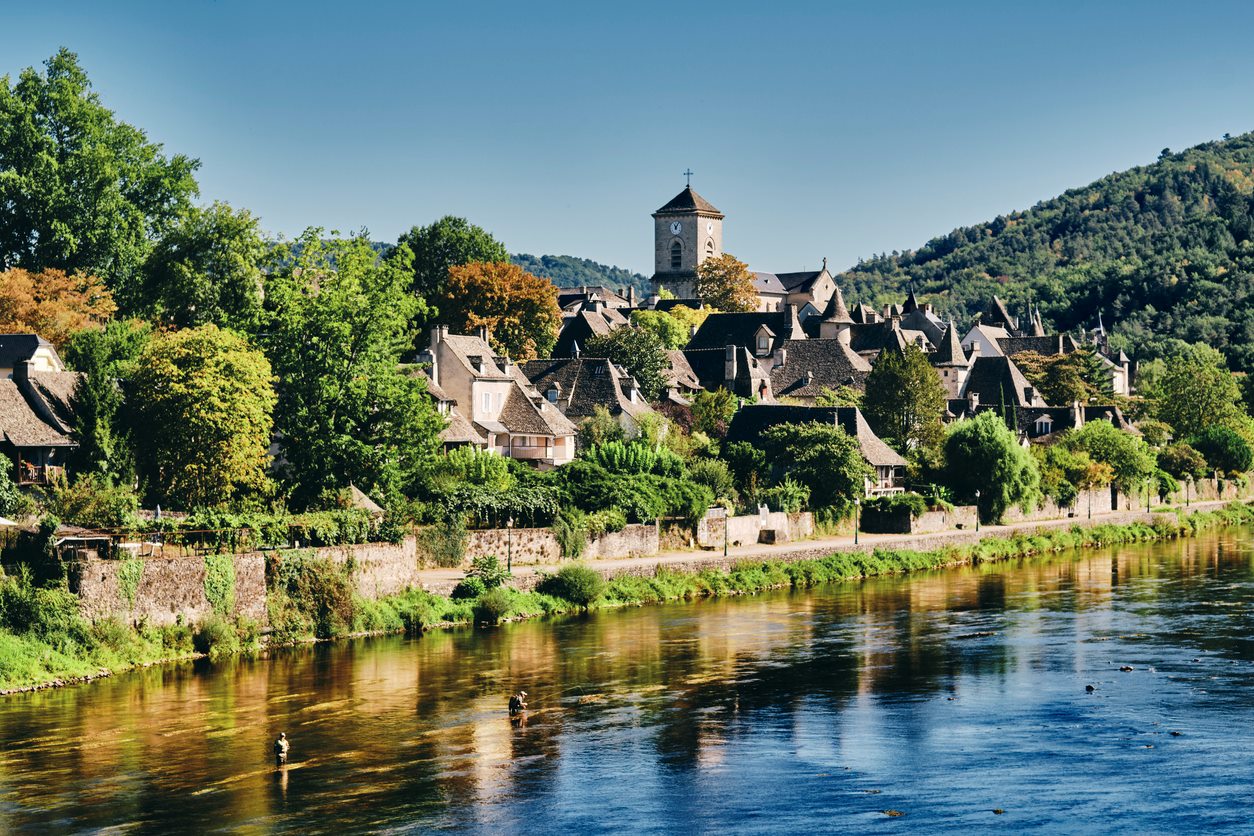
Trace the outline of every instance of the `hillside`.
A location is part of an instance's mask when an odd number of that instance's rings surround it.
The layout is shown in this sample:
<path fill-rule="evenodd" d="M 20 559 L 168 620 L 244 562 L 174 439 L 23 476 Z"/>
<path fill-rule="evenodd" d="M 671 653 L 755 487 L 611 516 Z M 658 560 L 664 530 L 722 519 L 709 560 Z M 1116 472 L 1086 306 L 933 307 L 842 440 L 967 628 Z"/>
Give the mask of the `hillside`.
<path fill-rule="evenodd" d="M 847 299 L 875 303 L 901 300 L 910 285 L 945 313 L 965 319 L 980 311 L 993 292 L 1008 300 L 1013 314 L 1021 312 L 1029 299 L 1039 305 L 1047 322 L 1062 330 L 1094 326 L 1099 312 L 1134 357 L 1154 357 L 1167 337 L 1206 343 L 1224 351 L 1234 369 L 1254 372 L 1254 240 L 1254 204 L 1254 133 L 1161 155 L 1156 163 L 1113 174 L 1030 208 L 936 238 L 918 250 L 872 258 L 840 275 Z"/>
<path fill-rule="evenodd" d="M 514 263 L 535 275 L 549 278 L 557 287 L 570 287 L 603 285 L 615 288 L 634 286 L 638 295 L 646 296 L 652 291 L 646 276 L 621 268 L 604 265 L 587 259 L 570 256 L 515 254 L 510 257 Z"/>

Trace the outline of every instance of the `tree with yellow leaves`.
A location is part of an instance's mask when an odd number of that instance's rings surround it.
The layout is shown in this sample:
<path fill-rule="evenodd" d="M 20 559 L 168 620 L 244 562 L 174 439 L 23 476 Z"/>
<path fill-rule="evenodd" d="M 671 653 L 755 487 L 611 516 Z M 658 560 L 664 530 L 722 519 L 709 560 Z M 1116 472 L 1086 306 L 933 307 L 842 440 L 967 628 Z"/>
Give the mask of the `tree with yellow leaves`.
<path fill-rule="evenodd" d="M 116 310 L 112 295 L 99 278 L 81 273 L 71 275 L 57 269 L 48 269 L 34 273 L 18 267 L 0 272 L 0 333 L 36 333 L 61 348 L 76 331 L 103 326 Z"/>
<path fill-rule="evenodd" d="M 534 275 L 507 261 L 475 262 L 449 267 L 449 278 L 444 295 L 438 302 L 439 320 L 455 333 L 471 333 L 483 326 L 489 327 L 492 349 L 519 360 L 548 356 L 556 341 L 562 314 L 557 303 L 557 290 L 549 280 Z"/>
<path fill-rule="evenodd" d="M 711 307 L 724 312 L 750 312 L 757 309 L 758 299 L 753 277 L 746 264 L 738 260 L 731 254 L 725 253 L 720 256 L 706 259 L 698 266 L 696 290 L 698 297 Z"/>

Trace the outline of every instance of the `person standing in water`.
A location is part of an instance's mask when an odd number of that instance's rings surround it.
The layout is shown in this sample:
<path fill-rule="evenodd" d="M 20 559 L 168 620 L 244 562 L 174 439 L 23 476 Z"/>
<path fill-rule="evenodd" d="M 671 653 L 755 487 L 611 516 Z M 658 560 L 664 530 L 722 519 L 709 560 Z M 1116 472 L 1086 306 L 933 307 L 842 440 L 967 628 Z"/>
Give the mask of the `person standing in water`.
<path fill-rule="evenodd" d="M 511 717 L 518 715 L 527 708 L 526 698 L 528 692 L 520 690 L 519 692 L 511 696 L 509 700 L 509 713 Z"/>
<path fill-rule="evenodd" d="M 290 745 L 285 733 L 280 733 L 273 745 L 276 763 L 276 766 L 282 766 L 287 762 Z"/>

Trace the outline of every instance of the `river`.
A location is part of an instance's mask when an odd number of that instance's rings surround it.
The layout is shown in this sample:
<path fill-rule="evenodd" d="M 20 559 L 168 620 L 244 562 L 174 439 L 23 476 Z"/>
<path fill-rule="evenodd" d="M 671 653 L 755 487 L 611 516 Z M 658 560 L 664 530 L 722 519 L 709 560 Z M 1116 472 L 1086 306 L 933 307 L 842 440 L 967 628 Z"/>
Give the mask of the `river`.
<path fill-rule="evenodd" d="M 1238 530 L 1197 539 L 835 585 L 815 590 L 610 611 L 582 617 L 329 644 L 276 653 L 271 659 L 160 666 L 74 687 L 0 698 L 0 832 L 394 832 L 802 832 L 840 830 L 968 831 L 978 828 L 1067 831 L 1249 829 L 1245 809 L 1254 780 L 1254 548 L 1250 531 Z M 524 723 L 512 724 L 503 710 L 511 688 L 527 689 L 531 708 Z M 292 740 L 291 764 L 277 771 L 270 760 L 270 741 L 281 730 Z"/>

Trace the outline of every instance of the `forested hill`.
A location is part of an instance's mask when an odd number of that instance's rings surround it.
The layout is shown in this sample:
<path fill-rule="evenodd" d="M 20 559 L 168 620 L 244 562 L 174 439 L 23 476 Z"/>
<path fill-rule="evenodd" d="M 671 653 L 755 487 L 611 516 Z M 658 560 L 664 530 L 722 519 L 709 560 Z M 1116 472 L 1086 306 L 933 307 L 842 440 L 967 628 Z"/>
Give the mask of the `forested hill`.
<path fill-rule="evenodd" d="M 639 296 L 647 296 L 651 291 L 647 276 L 621 268 L 608 266 L 586 259 L 569 256 L 514 254 L 510 259 L 517 265 L 535 275 L 547 278 L 559 287 L 572 287 L 602 285 L 614 288 L 633 286 Z"/>
<path fill-rule="evenodd" d="M 867 259 L 840 277 L 847 299 L 874 303 L 901 301 L 910 285 L 945 313 L 962 318 L 974 316 L 994 293 L 1009 301 L 1012 313 L 1019 314 L 1030 299 L 1039 305 L 1046 320 L 1060 330 L 1094 326 L 1099 312 L 1133 355 L 1144 359 L 1158 354 L 1166 337 L 1207 343 L 1225 352 L 1233 369 L 1254 371 L 1254 243 L 1251 239 L 1254 186 L 1254 134 L 1245 134 L 1174 153 L 1165 150 L 1156 163 L 1114 174 L 1033 207 L 936 238 L 919 250 Z"/>

